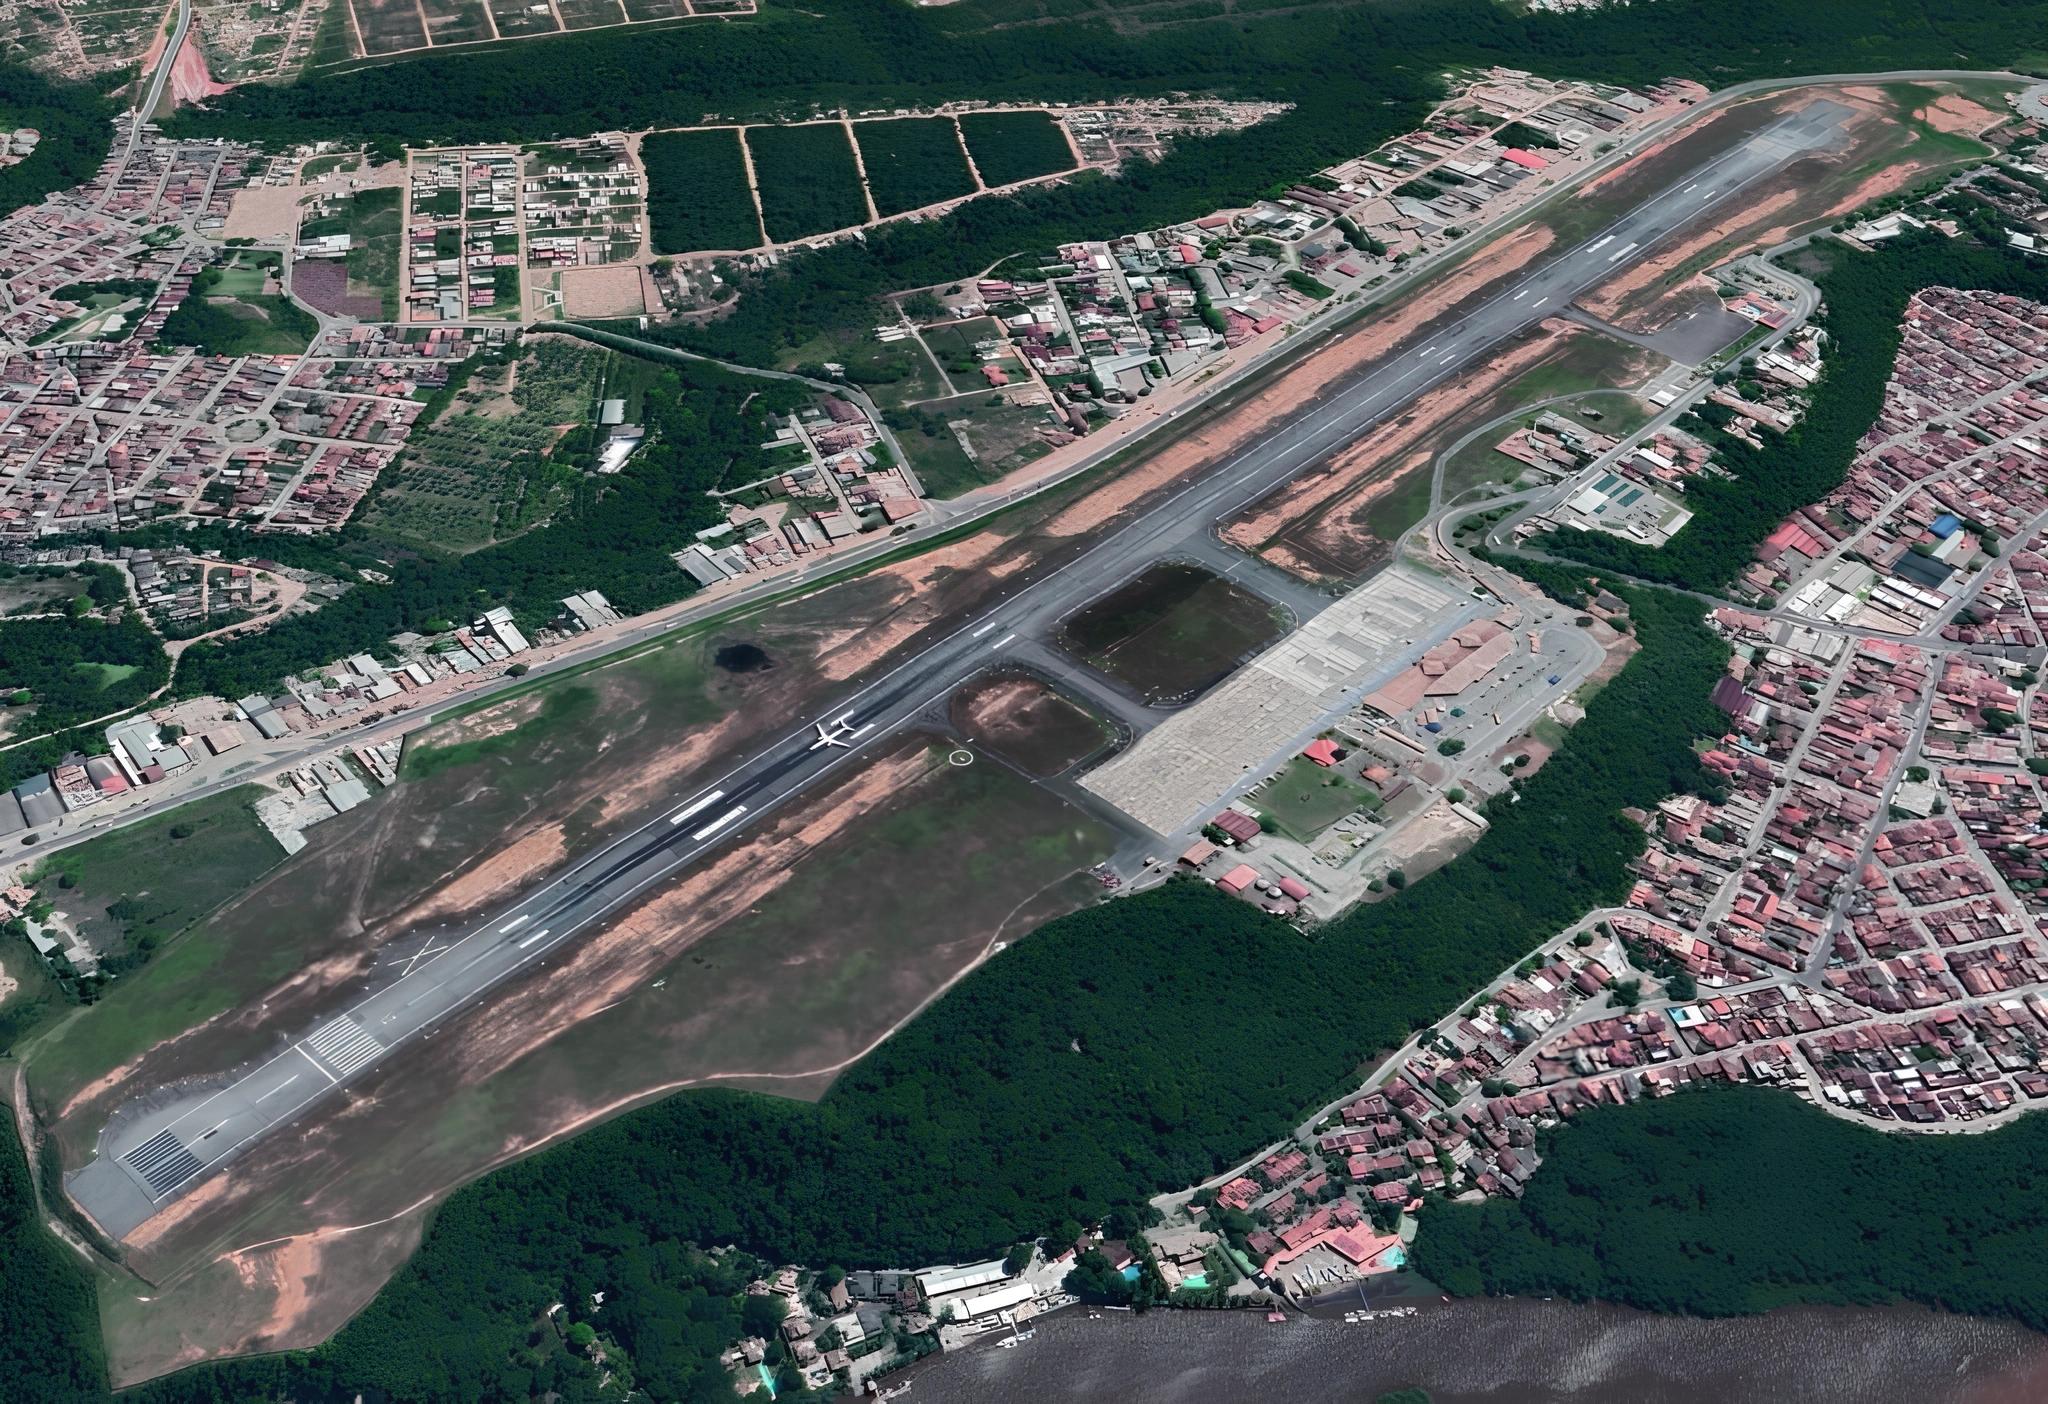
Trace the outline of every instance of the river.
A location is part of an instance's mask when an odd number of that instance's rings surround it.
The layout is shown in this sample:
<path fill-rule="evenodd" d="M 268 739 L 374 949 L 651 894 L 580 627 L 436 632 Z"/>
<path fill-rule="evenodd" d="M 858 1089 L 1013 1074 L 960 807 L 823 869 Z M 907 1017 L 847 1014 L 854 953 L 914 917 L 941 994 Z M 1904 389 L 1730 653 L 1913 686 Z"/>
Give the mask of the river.
<path fill-rule="evenodd" d="M 2048 1339 L 2014 1325 L 1911 1309 L 1789 1309 L 1754 1318 L 1711 1320 L 1657 1316 L 1613 1307 L 1524 1300 L 1440 1301 L 1420 1300 L 1416 1317 L 1357 1324 L 1292 1315 L 1285 1324 L 1269 1324 L 1261 1312 L 1157 1311 L 1143 1315 L 1073 1309 L 1039 1320 L 1035 1335 L 1006 1350 L 989 1341 L 921 1364 L 885 1382 L 912 1385 L 902 1404 L 1052 1404 L 1056 1401 L 1114 1400 L 1119 1404 L 1209 1404 L 1238 1400 L 1369 1401 L 1382 1392 L 1411 1386 L 1425 1389 L 1435 1404 L 1732 1404 L 2030 1404 L 2048 1397 Z"/>

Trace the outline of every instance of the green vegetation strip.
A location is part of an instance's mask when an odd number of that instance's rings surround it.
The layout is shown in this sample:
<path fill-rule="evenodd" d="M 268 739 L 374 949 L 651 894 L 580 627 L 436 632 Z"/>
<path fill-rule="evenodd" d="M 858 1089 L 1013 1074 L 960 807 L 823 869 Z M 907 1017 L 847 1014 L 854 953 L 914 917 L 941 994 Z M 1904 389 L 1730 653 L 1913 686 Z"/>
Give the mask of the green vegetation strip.
<path fill-rule="evenodd" d="M 763 218 L 769 238 L 780 243 L 864 223 L 869 217 L 852 148 L 843 125 L 836 123 L 750 128 L 746 135 L 758 184 Z"/>
<path fill-rule="evenodd" d="M 971 193 L 975 189 L 952 122 L 948 117 L 860 122 L 854 128 L 872 195 L 879 213 L 886 216 L 917 209 Z"/>
<path fill-rule="evenodd" d="M 1492 1198 L 1477 1206 L 1433 1201 L 1425 1208 L 1413 1264 L 1434 1281 L 1460 1295 L 1513 1293 L 1608 1301 L 1650 1310 L 1717 1316 L 1752 1313 L 1796 1303 L 1860 1305 L 1903 1299 L 1950 1311 L 2009 1318 L 2048 1331 L 2048 1223 L 2040 1167 L 2048 1161 L 2048 1118 L 2036 1113 L 1992 1134 L 1947 1136 L 1884 1133 L 1828 1115 L 1783 1091 L 1746 1088 L 1689 1092 L 1619 1108 L 1593 1108 L 1544 1138 L 1542 1167 L 1519 1202 Z"/>
<path fill-rule="evenodd" d="M 648 210 L 654 248 L 658 253 L 669 254 L 708 250 L 744 250 L 764 243 L 749 187 L 737 129 L 657 132 L 646 137 L 641 150 L 648 180 Z"/>

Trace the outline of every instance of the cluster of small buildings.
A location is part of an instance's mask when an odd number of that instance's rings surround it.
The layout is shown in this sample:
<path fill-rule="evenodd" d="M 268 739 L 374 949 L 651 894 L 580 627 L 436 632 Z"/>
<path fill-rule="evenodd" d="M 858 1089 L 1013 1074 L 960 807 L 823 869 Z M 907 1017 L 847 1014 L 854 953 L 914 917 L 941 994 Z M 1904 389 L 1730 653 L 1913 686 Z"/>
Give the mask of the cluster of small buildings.
<path fill-rule="evenodd" d="M 479 316 L 518 317 L 520 308 L 521 180 L 519 153 L 507 147 L 414 153 L 411 158 L 406 219 L 404 301 L 409 322 L 451 322 Z"/>
<path fill-rule="evenodd" d="M 1810 618 L 1878 633 L 1913 636 L 1937 627 L 1969 628 L 1968 619 L 1947 620 L 1951 604 L 2001 548 L 2048 506 L 2048 391 L 2036 383 L 2048 362 L 2048 332 L 2035 305 L 2003 294 L 1935 288 L 1917 294 L 1910 304 L 1897 365 L 1880 413 L 1841 485 L 1820 502 L 1795 512 L 1770 535 L 1741 580 L 1750 590 Z"/>
<path fill-rule="evenodd" d="M 771 476 L 719 490 L 728 507 L 728 520 L 697 533 L 697 542 L 674 555 L 677 564 L 705 587 L 752 573 L 782 569 L 869 532 L 887 530 L 919 516 L 925 509 L 916 487 L 885 446 L 880 429 L 861 406 L 829 393 L 788 417 L 764 447 L 774 468 Z"/>
<path fill-rule="evenodd" d="M 1639 93 L 1604 85 L 1552 82 L 1518 71 L 1496 67 L 1441 106 L 1423 128 L 1395 139 L 1375 152 L 1329 169 L 1324 174 L 1336 189 L 1296 188 L 1280 201 L 1346 218 L 1371 246 L 1397 257 L 1429 253 L 1527 203 L 1618 141 L 1705 96 L 1703 87 L 1676 81 Z"/>
<path fill-rule="evenodd" d="M 529 268 L 555 268 L 614 263 L 634 258 L 641 248 L 645 192 L 639 170 L 630 159 L 623 136 L 607 135 L 558 143 L 529 152 L 521 185 L 520 213 L 524 223 L 526 262 Z"/>
<path fill-rule="evenodd" d="M 105 751 L 92 755 L 72 754 L 53 769 L 27 779 L 0 796 L 0 839 L 64 822 L 66 817 L 120 796 L 152 786 L 181 773 L 203 758 L 222 753 L 242 743 L 240 736 L 229 730 L 190 736 L 168 731 L 153 718 L 146 715 L 114 723 L 104 729 Z"/>
<path fill-rule="evenodd" d="M 1710 469 L 1710 450 L 1691 435 L 1667 427 L 1638 442 L 1587 480 L 1549 512 L 1533 516 L 1516 526 L 1519 537 L 1559 527 L 1612 534 L 1652 546 L 1661 546 L 1690 521 L 1694 513 L 1680 502 L 1687 480 Z M 1613 452 L 1619 443 L 1610 436 L 1589 431 L 1562 415 L 1547 411 L 1530 427 L 1513 431 L 1495 450 L 1530 467 L 1540 475 L 1567 477 Z"/>

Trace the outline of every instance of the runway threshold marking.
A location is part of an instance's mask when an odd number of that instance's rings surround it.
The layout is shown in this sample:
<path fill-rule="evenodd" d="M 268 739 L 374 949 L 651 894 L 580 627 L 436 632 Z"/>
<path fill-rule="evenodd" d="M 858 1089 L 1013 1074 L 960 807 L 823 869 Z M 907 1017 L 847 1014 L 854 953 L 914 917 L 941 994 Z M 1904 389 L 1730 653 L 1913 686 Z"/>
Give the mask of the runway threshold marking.
<path fill-rule="evenodd" d="M 298 1052 L 318 1071 L 332 1083 L 338 1083 L 339 1079 L 331 1073 L 315 1059 L 311 1053 L 309 1053 L 302 1043 L 294 1045 L 294 1049 Z"/>

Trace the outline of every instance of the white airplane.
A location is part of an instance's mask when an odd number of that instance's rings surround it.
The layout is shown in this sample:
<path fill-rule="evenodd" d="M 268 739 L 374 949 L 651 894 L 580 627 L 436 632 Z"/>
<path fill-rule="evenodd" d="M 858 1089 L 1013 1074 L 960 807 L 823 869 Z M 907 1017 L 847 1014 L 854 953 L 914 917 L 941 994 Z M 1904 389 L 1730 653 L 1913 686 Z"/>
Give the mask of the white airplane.
<path fill-rule="evenodd" d="M 852 740 L 867 731 L 871 726 L 854 729 L 844 715 L 828 724 L 824 722 L 813 723 L 819 738 L 808 748 L 813 751 L 827 747 L 850 748 Z"/>

